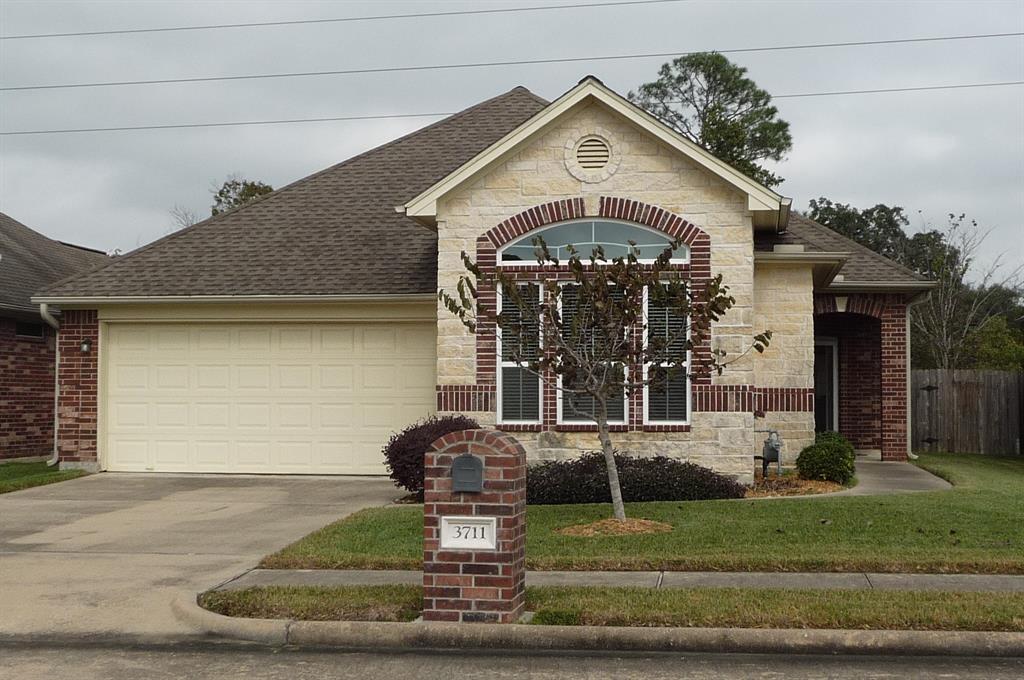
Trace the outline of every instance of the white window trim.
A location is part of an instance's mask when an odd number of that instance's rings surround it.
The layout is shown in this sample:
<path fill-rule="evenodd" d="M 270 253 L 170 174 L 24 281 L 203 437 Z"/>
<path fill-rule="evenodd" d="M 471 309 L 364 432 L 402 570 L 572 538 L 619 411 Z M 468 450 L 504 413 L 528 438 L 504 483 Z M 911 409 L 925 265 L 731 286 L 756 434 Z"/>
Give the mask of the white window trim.
<path fill-rule="evenodd" d="M 685 420 L 650 420 L 649 415 L 649 385 L 643 384 L 643 424 L 651 426 L 687 426 L 691 424 L 692 418 L 693 393 L 691 373 L 691 352 L 688 348 L 685 365 L 686 377 L 687 408 Z M 648 291 L 645 287 L 643 303 L 643 316 L 645 329 L 643 341 L 645 351 L 648 345 L 649 323 L 648 312 L 649 296 Z M 649 367 L 653 365 L 653 362 L 646 362 L 643 367 L 643 381 L 647 380 Z M 687 327 L 687 341 L 691 336 L 691 329 L 688 322 Z M 661 366 L 670 365 L 663 362 Z"/>
<path fill-rule="evenodd" d="M 668 234 L 643 224 L 620 219 L 584 217 L 547 224 L 524 234 L 499 248 L 497 254 L 497 264 L 503 268 L 526 269 L 535 268 L 539 266 L 535 260 L 527 261 L 523 260 L 506 262 L 502 260 L 504 252 L 507 248 L 519 245 L 550 228 L 566 224 L 592 222 L 605 222 L 622 224 L 649 232 L 661 238 L 666 239 L 671 243 L 672 239 Z M 690 263 L 690 247 L 686 244 L 682 244 L 671 259 L 672 264 L 677 265 Z M 651 264 L 655 263 L 655 258 L 641 258 L 637 260 L 641 264 Z M 581 260 L 589 260 L 590 253 L 580 253 Z"/>
<path fill-rule="evenodd" d="M 507 420 L 502 417 L 503 412 L 502 403 L 502 382 L 503 368 L 524 368 L 523 364 L 512 361 L 503 361 L 502 339 L 502 330 L 496 325 L 495 329 L 496 367 L 495 383 L 496 387 L 496 424 L 501 425 L 540 425 L 543 421 L 544 395 L 544 384 L 540 376 L 535 376 L 538 383 L 538 411 L 536 419 L 524 420 Z M 496 305 L 496 310 L 499 315 L 502 309 L 503 289 L 498 285 Z M 538 301 L 543 303 L 543 286 L 538 285 Z M 543 349 L 542 342 L 539 349 Z"/>
<path fill-rule="evenodd" d="M 838 431 L 839 425 L 839 397 L 840 393 L 839 382 L 839 347 L 838 338 L 833 336 L 819 336 L 814 339 L 814 347 L 821 346 L 829 347 L 832 355 L 832 398 L 833 402 L 832 415 L 834 431 Z"/>
<path fill-rule="evenodd" d="M 563 403 L 562 378 L 560 375 L 557 380 L 556 401 L 557 399 L 556 414 L 556 424 L 570 426 L 596 426 L 596 421 L 580 420 L 565 420 L 563 416 Z M 629 391 L 624 389 L 623 399 L 624 401 L 623 420 L 609 420 L 608 425 L 628 425 L 630 421 L 630 406 Z M 560 319 L 562 315 L 562 301 L 560 294 L 558 302 L 558 310 Z M 571 281 L 561 281 L 557 283 L 561 287 L 567 285 L 576 285 Z M 627 378 L 629 373 L 629 367 L 626 367 L 626 372 Z"/>

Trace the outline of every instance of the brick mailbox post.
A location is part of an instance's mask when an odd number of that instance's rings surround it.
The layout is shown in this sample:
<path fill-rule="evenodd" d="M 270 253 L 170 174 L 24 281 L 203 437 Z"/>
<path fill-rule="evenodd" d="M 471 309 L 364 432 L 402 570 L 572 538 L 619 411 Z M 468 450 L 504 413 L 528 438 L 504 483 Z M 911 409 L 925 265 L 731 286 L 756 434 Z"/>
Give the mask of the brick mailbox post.
<path fill-rule="evenodd" d="M 425 457 L 424 520 L 424 621 L 514 623 L 523 616 L 525 604 L 525 546 L 526 454 L 519 441 L 504 433 L 487 430 L 465 430 L 446 435 L 432 444 Z"/>

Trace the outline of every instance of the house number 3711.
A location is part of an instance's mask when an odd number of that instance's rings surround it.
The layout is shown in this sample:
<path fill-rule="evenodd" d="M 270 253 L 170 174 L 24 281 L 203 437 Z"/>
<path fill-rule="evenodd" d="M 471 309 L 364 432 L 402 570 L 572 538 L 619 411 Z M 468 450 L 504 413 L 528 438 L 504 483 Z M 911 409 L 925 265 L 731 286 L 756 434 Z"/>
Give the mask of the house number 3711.
<path fill-rule="evenodd" d="M 441 516 L 440 548 L 454 550 L 496 550 L 496 527 L 497 517 L 463 517 Z"/>

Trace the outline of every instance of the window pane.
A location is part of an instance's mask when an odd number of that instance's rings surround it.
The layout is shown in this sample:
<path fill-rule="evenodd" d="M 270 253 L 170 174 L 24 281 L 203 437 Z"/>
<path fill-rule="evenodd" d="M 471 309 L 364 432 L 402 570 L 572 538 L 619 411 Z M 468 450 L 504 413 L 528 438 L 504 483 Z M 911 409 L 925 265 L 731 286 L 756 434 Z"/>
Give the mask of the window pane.
<path fill-rule="evenodd" d="M 664 375 L 663 370 L 652 366 L 648 374 L 651 379 L 656 381 L 648 387 L 648 420 L 652 422 L 667 421 L 687 421 L 687 403 L 688 399 L 686 371 L 680 370 L 666 379 L 658 378 L 659 374 Z"/>
<path fill-rule="evenodd" d="M 660 340 L 668 344 L 669 356 L 673 359 L 682 358 L 686 350 L 686 320 L 671 306 L 651 295 L 648 301 L 647 317 L 648 321 L 648 338 Z"/>
<path fill-rule="evenodd" d="M 671 239 L 666 235 L 638 226 L 610 220 L 580 220 L 557 224 L 527 234 L 505 248 L 502 252 L 502 261 L 535 261 L 533 239 L 540 235 L 553 255 L 564 261 L 568 256 L 567 245 L 574 245 L 583 261 L 589 259 L 596 245 L 601 244 L 608 259 L 625 255 L 633 242 L 640 251 L 640 259 L 653 259 L 671 243 Z"/>
<path fill-rule="evenodd" d="M 563 392 L 562 421 L 567 422 L 595 422 L 589 416 L 576 413 L 572 407 L 584 414 L 592 414 L 596 412 L 595 401 L 590 395 L 579 395 Z M 607 405 L 609 422 L 621 422 L 625 420 L 625 391 L 623 387 L 618 393 L 618 398 L 611 399 Z"/>
<path fill-rule="evenodd" d="M 537 316 L 539 304 L 539 287 L 533 284 L 518 286 L 521 306 L 507 291 L 503 291 L 501 316 L 504 320 L 501 330 L 502 361 L 533 360 L 539 357 L 539 326 Z M 523 309 L 527 312 L 524 318 Z M 517 358 L 517 351 L 521 352 Z"/>
<path fill-rule="evenodd" d="M 529 373 L 526 369 L 515 367 L 503 367 L 501 371 L 502 383 L 502 398 L 501 421 L 534 421 L 539 420 L 540 389 L 540 381 L 538 377 Z"/>

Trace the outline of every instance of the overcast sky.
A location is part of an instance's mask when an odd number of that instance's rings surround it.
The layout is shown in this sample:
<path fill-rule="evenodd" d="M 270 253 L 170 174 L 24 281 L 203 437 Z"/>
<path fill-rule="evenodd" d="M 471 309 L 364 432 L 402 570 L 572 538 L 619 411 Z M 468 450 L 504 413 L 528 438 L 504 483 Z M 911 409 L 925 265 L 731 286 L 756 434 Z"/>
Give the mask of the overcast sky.
<path fill-rule="evenodd" d="M 1024 0 L 789 2 L 696 0 L 661 4 L 366 22 L 0 41 L 0 82 L 3 86 L 321 70 L 701 50 L 982 33 L 1024 31 Z M 780 189 L 802 211 L 818 195 L 866 208 L 879 202 L 902 205 L 913 215 L 914 230 L 929 222 L 942 225 L 948 212 L 966 212 L 992 231 L 983 255 L 1024 263 L 1024 86 L 776 100 L 781 116 L 790 123 L 795 147 L 777 170 L 786 180 Z M 0 137 L 0 210 L 50 237 L 103 249 L 129 251 L 167 233 L 173 223 L 168 211 L 175 203 L 208 215 L 211 185 L 234 173 L 281 186 L 437 119 L 420 118 L 198 129 Z M 521 84 L 552 100 L 591 72 L 622 94 L 653 77 L 664 58 L 358 75 L 0 93 L 0 131 L 456 111 Z M 774 94 L 1024 80 L 1024 38 L 769 52 L 731 55 L 758 84 Z M 0 0 L 0 35 L 321 18 L 516 6 L 517 2 L 305 2 L 301 1 L 231 2 L 75 2 Z M 581 3 L 587 0 L 527 0 L 517 6 Z"/>

